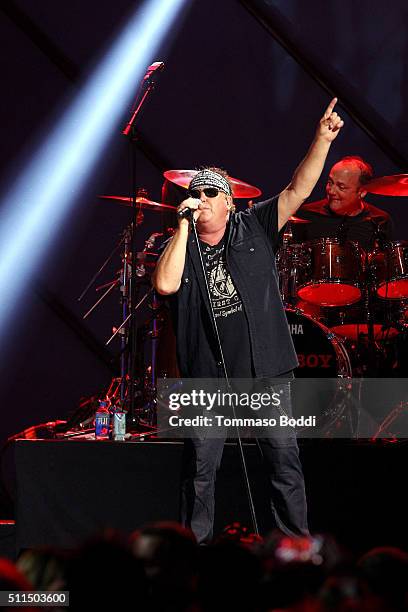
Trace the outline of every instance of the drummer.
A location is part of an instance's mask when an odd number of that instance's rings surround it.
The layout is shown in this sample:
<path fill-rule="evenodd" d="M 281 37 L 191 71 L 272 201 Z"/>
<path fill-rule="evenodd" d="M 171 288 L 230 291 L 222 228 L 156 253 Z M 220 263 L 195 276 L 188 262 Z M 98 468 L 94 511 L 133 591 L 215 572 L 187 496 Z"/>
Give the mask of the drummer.
<path fill-rule="evenodd" d="M 348 156 L 341 159 L 331 168 L 326 187 L 326 198 L 319 201 L 302 205 L 295 215 L 301 218 L 312 222 L 307 224 L 293 224 L 293 234 L 294 242 L 302 242 L 324 237 L 337 238 L 343 241 L 356 241 L 367 251 L 372 250 L 377 240 L 380 243 L 392 239 L 393 225 L 390 215 L 384 211 L 364 201 L 366 193 L 363 186 L 373 178 L 373 170 L 370 164 L 358 156 Z"/>

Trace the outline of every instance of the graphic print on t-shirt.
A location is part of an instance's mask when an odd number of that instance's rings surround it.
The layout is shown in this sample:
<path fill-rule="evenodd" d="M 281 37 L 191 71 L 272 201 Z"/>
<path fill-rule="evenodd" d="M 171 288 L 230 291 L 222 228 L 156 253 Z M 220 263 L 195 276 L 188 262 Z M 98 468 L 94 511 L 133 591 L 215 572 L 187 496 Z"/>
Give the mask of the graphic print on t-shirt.
<path fill-rule="evenodd" d="M 204 251 L 205 261 L 208 275 L 208 279 L 212 302 L 216 319 L 220 317 L 225 318 L 238 312 L 242 312 L 242 302 L 238 294 L 231 277 L 226 268 L 224 250 L 224 243 L 212 247 L 205 244 Z"/>

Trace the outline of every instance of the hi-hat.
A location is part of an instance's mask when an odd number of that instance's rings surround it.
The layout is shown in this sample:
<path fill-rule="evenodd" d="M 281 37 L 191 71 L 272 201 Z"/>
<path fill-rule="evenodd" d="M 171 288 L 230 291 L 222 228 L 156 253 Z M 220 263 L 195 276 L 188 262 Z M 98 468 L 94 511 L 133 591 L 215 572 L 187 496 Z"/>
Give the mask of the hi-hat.
<path fill-rule="evenodd" d="M 233 189 L 233 196 L 236 198 L 251 198 L 260 196 L 263 193 L 258 188 L 233 177 L 228 177 Z M 197 170 L 169 170 L 164 172 L 164 176 L 167 180 L 187 189 L 194 176 L 200 171 Z"/>
<path fill-rule="evenodd" d="M 142 196 L 137 196 L 136 201 L 137 205 L 144 209 L 146 209 L 159 212 L 163 210 L 170 210 L 176 213 L 176 207 L 166 204 L 156 202 L 148 199 Z M 124 205 L 128 206 L 132 206 L 133 202 L 133 198 L 121 196 L 111 195 L 101 195 L 97 196 L 103 199 L 107 199 L 116 201 Z"/>
<path fill-rule="evenodd" d="M 364 185 L 364 190 L 368 192 L 380 195 L 401 196 L 408 196 L 408 174 L 401 174 L 397 175 L 393 175 L 376 178 Z"/>

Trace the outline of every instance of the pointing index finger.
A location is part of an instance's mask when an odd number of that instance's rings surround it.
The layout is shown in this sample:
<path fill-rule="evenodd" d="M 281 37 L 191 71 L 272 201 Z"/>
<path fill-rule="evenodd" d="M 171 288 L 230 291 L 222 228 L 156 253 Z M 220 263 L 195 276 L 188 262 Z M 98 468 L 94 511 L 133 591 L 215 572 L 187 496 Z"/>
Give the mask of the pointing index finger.
<path fill-rule="evenodd" d="M 336 97 L 332 99 L 327 108 L 324 114 L 324 118 L 329 118 L 338 100 Z"/>

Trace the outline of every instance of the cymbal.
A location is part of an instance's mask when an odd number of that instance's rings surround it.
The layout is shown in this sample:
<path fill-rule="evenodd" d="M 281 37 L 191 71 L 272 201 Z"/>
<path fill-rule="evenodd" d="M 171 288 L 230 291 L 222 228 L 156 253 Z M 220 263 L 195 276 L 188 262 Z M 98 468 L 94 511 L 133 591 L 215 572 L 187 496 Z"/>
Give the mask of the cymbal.
<path fill-rule="evenodd" d="M 136 203 L 144 209 L 146 209 L 158 212 L 165 210 L 176 212 L 176 207 L 166 204 L 156 202 L 148 199 L 142 196 L 138 196 L 136 199 Z M 132 206 L 133 200 L 132 198 L 128 197 L 112 195 L 99 195 L 100 198 L 105 199 L 113 200 L 127 206 Z"/>
<path fill-rule="evenodd" d="M 311 223 L 311 221 L 309 220 L 303 219 L 296 216 L 290 216 L 288 220 L 288 222 L 299 223 Z"/>
<path fill-rule="evenodd" d="M 232 177 L 228 177 L 233 187 L 233 196 L 237 198 L 249 198 L 261 196 L 262 191 L 256 187 Z M 197 170 L 169 170 L 164 172 L 164 177 L 168 180 L 178 185 L 187 189 L 191 181 L 199 171 Z"/>
<path fill-rule="evenodd" d="M 381 195 L 400 196 L 408 196 L 408 174 L 400 174 L 396 175 L 392 175 L 377 178 L 364 185 L 364 188 L 367 192 Z"/>

